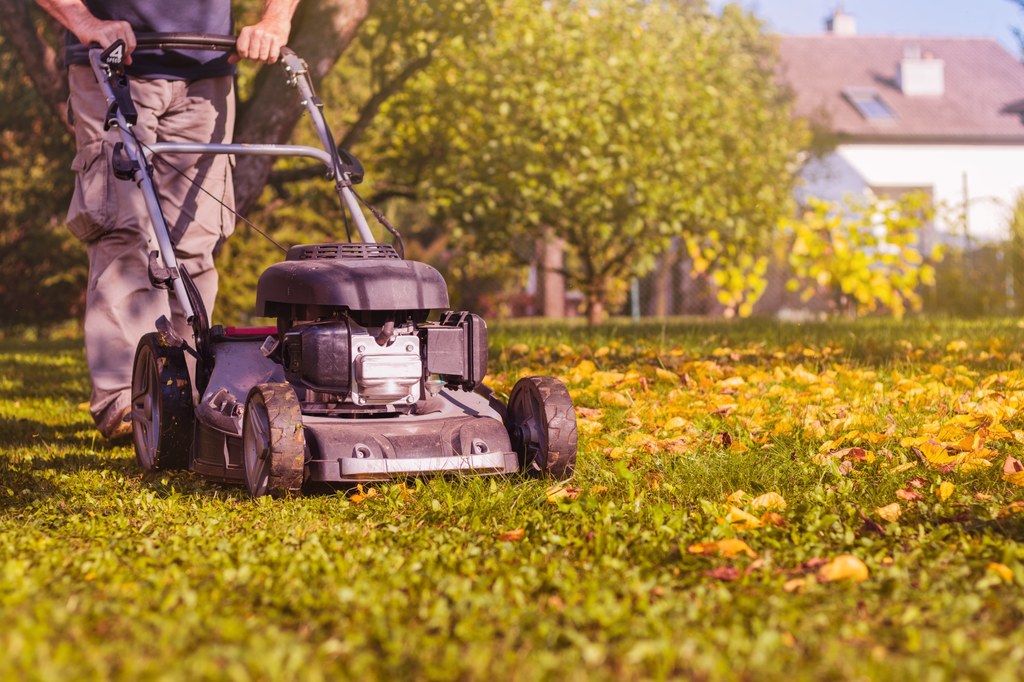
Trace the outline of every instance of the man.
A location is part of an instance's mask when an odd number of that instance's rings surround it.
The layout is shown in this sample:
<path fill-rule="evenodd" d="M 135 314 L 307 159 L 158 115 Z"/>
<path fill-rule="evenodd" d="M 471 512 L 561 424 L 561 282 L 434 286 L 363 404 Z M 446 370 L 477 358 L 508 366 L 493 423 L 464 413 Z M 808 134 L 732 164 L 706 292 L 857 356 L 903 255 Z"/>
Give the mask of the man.
<path fill-rule="evenodd" d="M 148 253 L 155 248 L 155 239 L 141 191 L 133 183 L 115 179 L 110 168 L 110 152 L 120 139 L 118 130 L 103 131 L 106 103 L 88 63 L 69 63 L 70 109 L 74 125 L 77 152 L 72 168 L 76 173 L 74 193 L 68 213 L 68 229 L 87 246 L 89 273 L 85 320 L 86 357 L 92 383 L 90 412 L 102 436 L 112 440 L 130 434 L 132 360 L 137 342 L 165 314 L 183 339 L 192 337 L 176 299 L 151 286 L 148 275 Z M 233 63 L 240 58 L 273 64 L 287 41 L 297 0 L 265 0 L 261 21 L 239 30 L 235 56 L 209 51 L 140 52 L 133 55 L 137 32 L 159 32 L 232 34 L 231 0 L 37 0 L 38 4 L 69 30 L 68 43 L 97 44 L 104 49 L 120 38 L 125 42 L 127 71 L 139 119 L 133 131 L 142 143 L 163 142 L 230 143 L 234 121 Z M 212 312 L 218 285 L 213 253 L 234 230 L 231 170 L 228 156 L 167 155 L 154 159 L 154 178 L 179 263 L 184 265 L 196 283 L 208 311 Z"/>

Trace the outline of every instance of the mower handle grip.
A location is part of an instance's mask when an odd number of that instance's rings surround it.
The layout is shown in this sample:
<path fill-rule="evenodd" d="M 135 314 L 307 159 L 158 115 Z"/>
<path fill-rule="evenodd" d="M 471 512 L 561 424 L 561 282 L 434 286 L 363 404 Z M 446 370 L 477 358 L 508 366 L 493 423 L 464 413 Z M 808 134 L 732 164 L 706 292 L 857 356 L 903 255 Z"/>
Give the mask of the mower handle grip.
<path fill-rule="evenodd" d="M 136 43 L 135 51 L 176 50 L 187 49 L 220 52 L 234 52 L 236 48 L 236 36 L 199 33 L 135 33 Z M 74 59 L 87 59 L 89 50 L 95 49 L 97 45 L 87 45 L 78 44 L 65 46 L 65 61 L 70 62 Z"/>

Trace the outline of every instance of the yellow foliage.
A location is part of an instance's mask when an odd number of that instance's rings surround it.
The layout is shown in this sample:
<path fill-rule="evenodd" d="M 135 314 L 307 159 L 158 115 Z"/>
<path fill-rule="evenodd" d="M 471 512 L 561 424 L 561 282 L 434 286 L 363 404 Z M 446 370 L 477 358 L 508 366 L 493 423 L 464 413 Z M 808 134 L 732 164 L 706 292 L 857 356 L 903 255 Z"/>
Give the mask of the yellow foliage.
<path fill-rule="evenodd" d="M 896 522 L 900 517 L 902 513 L 902 508 L 898 502 L 894 502 L 890 504 L 882 507 L 875 508 L 875 511 L 878 516 L 889 522 Z"/>
<path fill-rule="evenodd" d="M 787 508 L 787 504 L 784 498 L 779 494 L 775 492 L 768 492 L 757 497 L 750 501 L 750 506 L 755 509 L 780 510 Z"/>
<path fill-rule="evenodd" d="M 756 558 L 757 554 L 742 540 L 730 538 L 717 541 L 711 541 L 690 545 L 687 549 L 688 553 L 708 556 L 713 555 L 719 555 L 729 558 L 741 553 L 751 558 Z"/>
<path fill-rule="evenodd" d="M 865 582 L 869 577 L 869 571 L 866 565 L 858 558 L 849 554 L 838 556 L 819 570 L 819 578 L 826 582 L 846 581 L 857 582 Z"/>
<path fill-rule="evenodd" d="M 946 501 L 953 494 L 955 485 L 948 481 L 944 481 L 940 483 L 937 493 L 937 495 L 941 501 Z"/>

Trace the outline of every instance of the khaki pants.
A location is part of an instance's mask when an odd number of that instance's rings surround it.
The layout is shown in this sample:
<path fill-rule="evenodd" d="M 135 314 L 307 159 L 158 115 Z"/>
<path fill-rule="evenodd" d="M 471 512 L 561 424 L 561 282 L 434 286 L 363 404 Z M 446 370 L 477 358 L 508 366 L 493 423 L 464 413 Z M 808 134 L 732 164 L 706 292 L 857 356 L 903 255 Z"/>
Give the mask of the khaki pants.
<path fill-rule="evenodd" d="M 151 287 L 148 276 L 148 252 L 158 248 L 141 190 L 134 182 L 114 179 L 110 164 L 111 150 L 121 138 L 118 129 L 102 130 L 107 105 L 90 67 L 70 66 L 69 77 L 77 152 L 72 168 L 76 173 L 75 189 L 68 215 L 68 228 L 85 243 L 90 263 L 85 318 L 86 357 L 92 383 L 90 410 L 101 431 L 129 408 L 132 367 L 136 346 L 142 335 L 155 329 L 154 322 L 165 314 L 182 337 L 191 341 L 192 334 L 172 293 Z M 212 315 L 218 281 L 213 252 L 234 229 L 230 159 L 224 155 L 163 155 L 154 159 L 154 180 L 178 260 L 194 278 L 208 310 Z M 141 142 L 230 142 L 234 121 L 233 78 L 222 77 L 193 81 L 180 81 L 132 79 L 130 87 L 139 116 L 134 132 Z"/>

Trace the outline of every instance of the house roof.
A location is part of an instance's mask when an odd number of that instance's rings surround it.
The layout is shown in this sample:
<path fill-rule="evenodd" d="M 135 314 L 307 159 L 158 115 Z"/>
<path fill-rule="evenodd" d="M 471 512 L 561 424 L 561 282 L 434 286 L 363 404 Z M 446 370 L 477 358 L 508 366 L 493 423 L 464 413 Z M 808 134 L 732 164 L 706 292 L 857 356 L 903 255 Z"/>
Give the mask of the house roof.
<path fill-rule="evenodd" d="M 826 35 L 812 36 L 780 36 L 780 75 L 796 93 L 796 113 L 845 137 L 864 141 L 957 142 L 1024 143 L 1024 66 L 993 39 Z M 899 65 L 908 47 L 944 61 L 944 94 L 937 96 L 905 96 L 898 82 Z M 858 108 L 872 92 L 893 115 L 867 118 Z M 878 112 L 877 102 L 867 102 L 874 106 L 867 113 Z"/>

